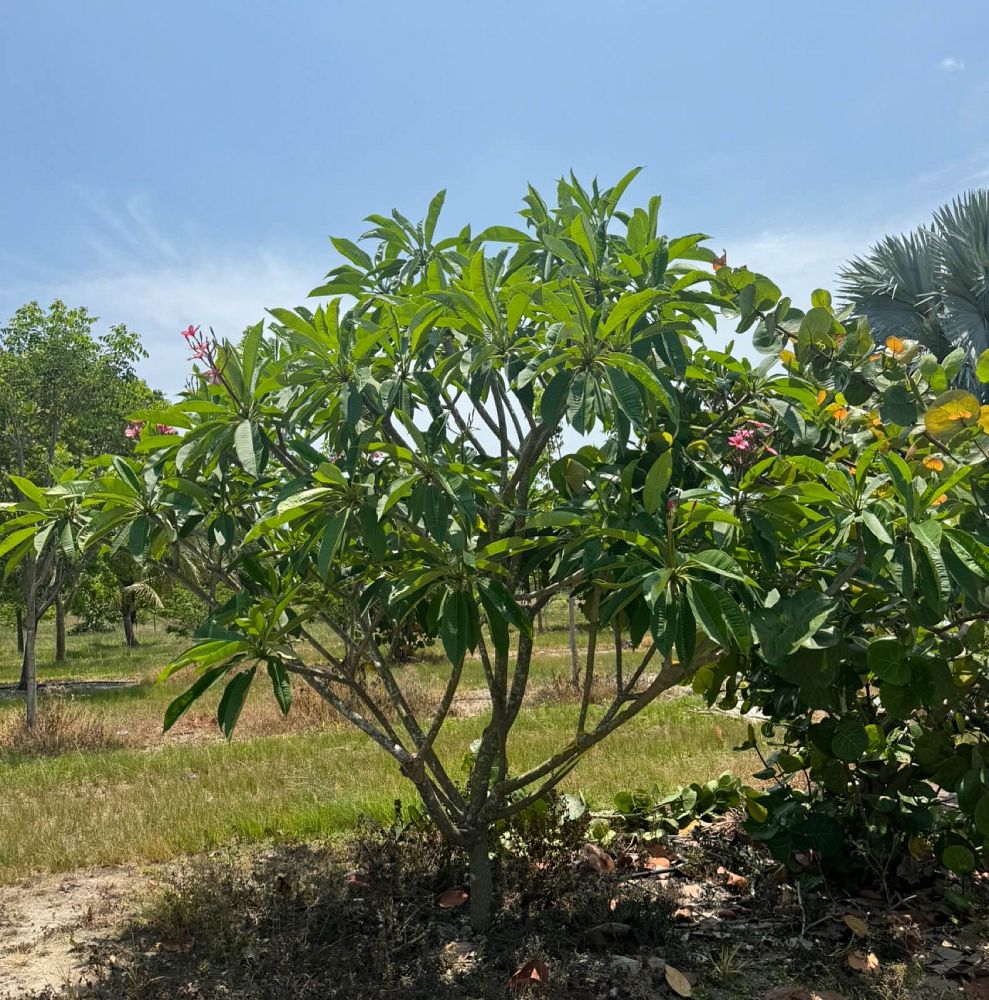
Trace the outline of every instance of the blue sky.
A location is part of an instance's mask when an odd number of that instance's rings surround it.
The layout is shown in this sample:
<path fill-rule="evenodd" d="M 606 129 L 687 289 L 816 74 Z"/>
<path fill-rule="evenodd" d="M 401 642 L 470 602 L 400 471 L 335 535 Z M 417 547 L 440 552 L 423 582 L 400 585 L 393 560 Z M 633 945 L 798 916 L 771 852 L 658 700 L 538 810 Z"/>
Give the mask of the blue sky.
<path fill-rule="evenodd" d="M 298 305 L 335 260 L 327 234 L 357 236 L 366 213 L 397 208 L 417 218 L 436 189 L 447 187 L 446 228 L 511 221 L 528 181 L 547 190 L 565 169 L 611 182 L 635 164 L 646 168 L 627 196 L 630 205 L 662 192 L 666 232 L 709 232 L 714 248 L 769 274 L 797 299 L 832 281 L 836 265 L 887 231 L 909 228 L 962 189 L 989 183 L 989 67 L 983 53 L 989 18 L 986 0 L 886 2 L 668 4 L 659 0 L 450 2 L 172 2 L 165 5 L 116 0 L 0 0 L 0 321 L 29 298 L 86 304 L 107 322 L 124 322 L 141 333 L 151 356 L 143 371 L 152 383 L 172 392 L 181 386 L 186 368 L 178 330 L 191 322 L 233 335 L 270 305 Z"/>

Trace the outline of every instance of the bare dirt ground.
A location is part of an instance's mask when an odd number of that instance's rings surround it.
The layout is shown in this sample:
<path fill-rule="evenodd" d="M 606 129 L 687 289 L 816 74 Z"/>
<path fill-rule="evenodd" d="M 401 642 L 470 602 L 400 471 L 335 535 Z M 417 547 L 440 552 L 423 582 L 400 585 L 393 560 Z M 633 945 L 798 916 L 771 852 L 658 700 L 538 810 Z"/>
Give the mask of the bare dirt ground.
<path fill-rule="evenodd" d="M 57 990 L 79 981 L 92 944 L 110 939 L 133 914 L 136 901 L 154 883 L 154 875 L 131 867 L 116 867 L 76 871 L 68 874 L 33 877 L 11 886 L 0 886 L 0 997 L 39 992 L 47 988 Z"/>

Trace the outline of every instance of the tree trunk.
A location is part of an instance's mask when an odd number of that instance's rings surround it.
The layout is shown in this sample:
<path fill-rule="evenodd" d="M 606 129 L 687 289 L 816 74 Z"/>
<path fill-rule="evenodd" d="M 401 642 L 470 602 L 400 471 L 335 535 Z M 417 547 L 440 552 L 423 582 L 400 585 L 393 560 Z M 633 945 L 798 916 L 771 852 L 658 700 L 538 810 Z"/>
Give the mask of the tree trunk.
<path fill-rule="evenodd" d="M 122 621 L 126 646 L 134 648 L 139 645 L 134 628 L 136 621 L 137 609 L 135 600 L 133 594 L 128 591 L 122 595 L 121 600 Z"/>
<path fill-rule="evenodd" d="M 133 618 L 129 609 L 125 609 L 122 615 L 122 619 L 125 642 L 128 647 L 133 648 L 138 646 L 138 642 L 135 636 Z"/>
<path fill-rule="evenodd" d="M 37 717 L 36 632 L 37 627 L 33 615 L 29 615 L 26 623 L 25 634 L 25 646 L 22 664 L 22 677 L 21 686 L 26 692 L 26 721 L 28 729 L 34 729 Z"/>
<path fill-rule="evenodd" d="M 622 630 L 620 626 L 615 625 L 614 630 L 615 654 L 616 666 L 615 670 L 616 684 L 617 689 L 621 689 L 623 682 L 623 644 Z"/>
<path fill-rule="evenodd" d="M 469 914 L 471 926 L 474 931 L 483 932 L 489 928 L 493 913 L 493 878 L 489 850 L 489 839 L 485 831 L 469 848 L 469 872 L 470 876 L 469 897 Z"/>
<path fill-rule="evenodd" d="M 572 687 L 576 688 L 579 684 L 579 666 L 576 635 L 575 612 L 575 599 L 572 593 L 568 597 L 569 627 L 569 639 L 571 655 L 571 677 L 570 682 Z"/>
<path fill-rule="evenodd" d="M 16 625 L 17 647 L 17 653 L 24 653 L 24 626 L 23 611 L 19 605 L 16 609 Z"/>
<path fill-rule="evenodd" d="M 65 609 L 61 598 L 56 598 L 54 603 L 55 613 L 55 662 L 60 663 L 65 661 L 66 655 L 66 632 Z"/>

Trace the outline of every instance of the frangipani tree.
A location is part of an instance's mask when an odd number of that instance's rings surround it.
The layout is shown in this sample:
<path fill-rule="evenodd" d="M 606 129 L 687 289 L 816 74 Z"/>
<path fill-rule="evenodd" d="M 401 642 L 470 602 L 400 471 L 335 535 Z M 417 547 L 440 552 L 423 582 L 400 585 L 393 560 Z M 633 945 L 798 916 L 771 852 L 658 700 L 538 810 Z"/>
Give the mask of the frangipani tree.
<path fill-rule="evenodd" d="M 876 352 L 865 324 L 835 315 L 824 292 L 804 315 L 769 280 L 714 256 L 698 233 L 670 240 L 658 233 L 659 199 L 626 214 L 617 205 L 634 172 L 609 190 L 561 180 L 553 209 L 531 188 L 522 213 L 528 230 L 500 226 L 436 240 L 441 194 L 418 225 L 399 214 L 372 217 L 367 250 L 341 239 L 333 243 L 346 259 L 312 295 L 329 300 L 312 309 L 277 310 L 236 344 L 184 332 L 200 365 L 194 389 L 169 409 L 141 414 L 140 462 L 115 459 L 73 486 L 83 497 L 75 518 L 83 547 L 123 547 L 181 577 L 204 564 L 235 596 L 217 610 L 194 646 L 165 672 L 195 668 L 195 682 L 167 709 L 166 728 L 213 686 L 223 686 L 217 721 L 232 734 L 249 689 L 265 674 L 283 710 L 290 711 L 293 683 L 307 683 L 396 761 L 444 837 L 470 852 L 472 921 L 481 928 L 490 920 L 492 830 L 558 785 L 586 753 L 672 685 L 690 679 L 713 698 L 753 698 L 769 675 L 799 691 L 801 671 L 817 670 L 823 649 L 839 648 L 846 692 L 855 669 L 865 670 L 868 712 L 889 717 L 857 648 L 890 633 L 866 558 L 875 555 L 865 531 L 890 549 L 956 480 L 925 486 L 924 505 L 901 484 L 903 459 L 879 455 L 931 448 L 916 434 L 931 392 L 902 358 Z M 587 661 L 572 736 L 544 761 L 521 770 L 513 761 L 511 735 L 529 686 L 533 619 L 554 593 L 579 593 L 591 619 Z M 471 655 L 480 659 L 492 705 L 466 781 L 459 778 L 462 752 L 442 760 L 437 742 Z M 427 717 L 415 714 L 395 655 L 410 624 L 441 643 L 449 668 L 445 692 Z M 619 622 L 644 649 L 605 705 L 593 703 L 597 630 Z M 771 353 L 760 367 L 702 346 L 697 331 L 727 311 Z M 873 399 L 897 425 L 880 439 L 871 425 L 849 438 L 844 421 Z M 926 626 L 951 634 L 970 611 L 945 589 Z M 753 791 L 748 808 L 771 840 L 774 799 Z M 782 701 L 797 719 L 821 710 L 790 692 Z M 827 742 L 830 759 L 849 743 L 850 722 Z M 854 736 L 862 755 L 893 752 Z M 855 633 L 839 644 L 839 607 Z M 855 726 L 867 733 L 866 709 L 855 702 Z M 830 710 L 837 720 L 850 708 L 844 694 Z M 45 491 L 29 523 L 42 528 Z M 180 437 L 156 433 L 158 423 L 179 427 Z M 855 603 L 864 580 L 872 603 Z"/>

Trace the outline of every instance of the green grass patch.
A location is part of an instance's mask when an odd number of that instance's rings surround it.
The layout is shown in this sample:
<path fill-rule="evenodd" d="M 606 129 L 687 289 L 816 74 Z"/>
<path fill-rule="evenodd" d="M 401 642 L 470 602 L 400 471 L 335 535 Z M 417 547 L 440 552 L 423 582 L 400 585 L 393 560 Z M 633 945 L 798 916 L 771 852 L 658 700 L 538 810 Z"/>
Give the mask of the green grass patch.
<path fill-rule="evenodd" d="M 361 814 L 387 818 L 396 799 L 409 799 L 412 790 L 392 760 L 360 734 L 343 731 L 195 746 L 173 746 L 152 752 L 124 750 L 0 762 L 0 881 L 10 882 L 35 871 L 62 871 L 81 866 L 161 860 L 239 840 L 336 838 L 350 831 Z M 741 761 L 730 749 L 743 738 L 744 722 L 697 714 L 692 700 L 657 703 L 586 756 L 563 787 L 582 791 L 590 800 L 610 802 L 616 791 L 639 786 L 672 789 L 687 779 L 704 780 Z M 573 705 L 557 705 L 525 712 L 513 733 L 512 764 L 518 771 L 536 763 L 571 739 L 576 711 Z M 484 725 L 484 717 L 448 720 L 437 747 L 454 769 Z"/>

